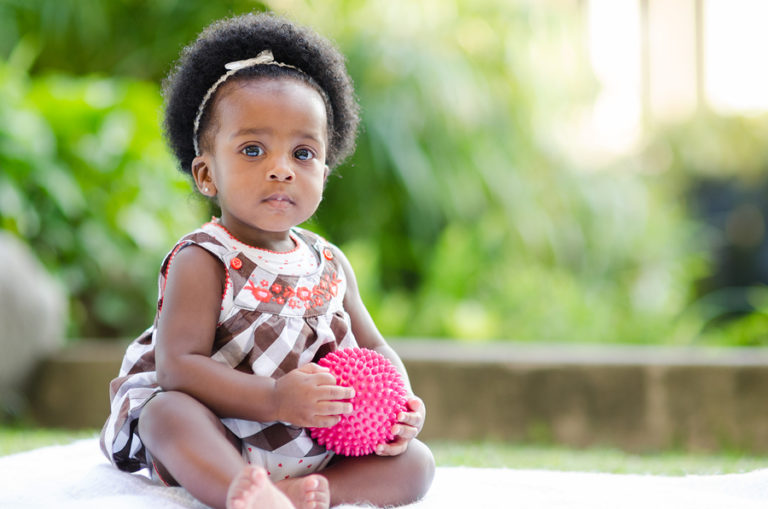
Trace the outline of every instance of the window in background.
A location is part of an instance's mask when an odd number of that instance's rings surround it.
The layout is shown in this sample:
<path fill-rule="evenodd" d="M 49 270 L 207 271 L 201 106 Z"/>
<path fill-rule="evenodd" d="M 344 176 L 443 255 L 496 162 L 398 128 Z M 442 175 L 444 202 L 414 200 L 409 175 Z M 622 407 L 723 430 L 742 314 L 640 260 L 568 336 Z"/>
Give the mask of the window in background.
<path fill-rule="evenodd" d="M 590 0 L 586 3 L 591 63 L 600 88 L 587 123 L 588 134 L 587 139 L 593 151 L 606 155 L 627 153 L 633 150 L 641 139 L 643 127 L 653 123 L 685 120 L 703 106 L 723 114 L 759 114 L 768 111 L 768 68 L 763 63 L 765 49 L 768 45 L 768 31 L 763 30 L 768 17 L 768 2 L 761 0 Z"/>

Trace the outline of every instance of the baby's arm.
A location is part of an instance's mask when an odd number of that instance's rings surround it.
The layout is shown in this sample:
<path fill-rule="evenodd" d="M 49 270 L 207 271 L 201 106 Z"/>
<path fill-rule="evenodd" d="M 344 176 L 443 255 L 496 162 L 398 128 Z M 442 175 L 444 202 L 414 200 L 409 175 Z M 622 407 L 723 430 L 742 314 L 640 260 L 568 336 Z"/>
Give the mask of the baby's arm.
<path fill-rule="evenodd" d="M 339 401 L 355 396 L 351 388 L 336 386 L 334 376 L 325 368 L 312 364 L 290 372 L 276 381 L 272 378 L 243 373 L 212 359 L 211 355 L 226 276 L 221 262 L 203 249 L 194 245 L 183 249 L 175 255 L 169 269 L 157 331 L 156 364 L 159 384 L 165 390 L 181 391 L 195 398 L 221 417 L 234 417 L 263 422 L 278 420 L 301 426 L 333 426 L 340 419 L 339 414 L 352 412 L 351 403 Z"/>
<path fill-rule="evenodd" d="M 371 349 L 378 352 L 389 360 L 401 374 L 408 392 L 407 409 L 398 416 L 398 421 L 393 428 L 395 439 L 391 443 L 378 446 L 376 454 L 384 456 L 394 456 L 405 452 L 411 439 L 415 438 L 421 430 L 424 424 L 426 412 L 424 402 L 413 393 L 404 364 L 398 355 L 388 344 L 377 328 L 360 296 L 354 272 L 349 262 L 339 249 L 334 250 L 341 261 L 347 280 L 347 290 L 344 300 L 344 308 L 350 316 L 352 331 L 360 347 Z"/>

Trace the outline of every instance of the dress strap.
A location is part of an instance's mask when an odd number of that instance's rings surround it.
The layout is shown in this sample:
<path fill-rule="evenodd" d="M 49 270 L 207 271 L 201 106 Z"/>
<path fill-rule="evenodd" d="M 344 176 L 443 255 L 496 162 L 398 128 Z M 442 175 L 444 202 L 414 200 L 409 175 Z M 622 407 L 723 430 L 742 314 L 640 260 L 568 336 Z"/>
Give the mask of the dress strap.
<path fill-rule="evenodd" d="M 333 245 L 321 236 L 313 232 L 299 228 L 294 228 L 291 230 L 295 233 L 310 246 L 312 247 L 319 264 L 330 263 L 338 269 L 336 270 L 342 270 L 334 254 Z"/>

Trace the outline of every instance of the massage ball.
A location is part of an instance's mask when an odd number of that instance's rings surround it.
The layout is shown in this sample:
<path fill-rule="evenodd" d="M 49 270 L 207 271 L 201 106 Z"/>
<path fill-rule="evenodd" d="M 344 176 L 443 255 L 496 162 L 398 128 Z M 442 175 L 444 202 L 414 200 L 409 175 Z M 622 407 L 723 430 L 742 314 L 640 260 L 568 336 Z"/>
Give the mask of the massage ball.
<path fill-rule="evenodd" d="M 406 392 L 402 378 L 391 362 L 377 352 L 368 349 L 348 348 L 329 353 L 317 363 L 321 366 L 328 368 L 335 377 L 338 385 L 355 388 L 355 396 L 350 400 L 353 406 L 353 412 L 341 416 L 341 421 L 331 427 L 321 428 L 317 427 L 309 428 L 312 437 L 328 449 L 345 456 L 361 456 L 371 454 L 379 444 L 391 442 L 394 438 L 391 429 L 396 422 L 398 414 L 406 408 Z"/>

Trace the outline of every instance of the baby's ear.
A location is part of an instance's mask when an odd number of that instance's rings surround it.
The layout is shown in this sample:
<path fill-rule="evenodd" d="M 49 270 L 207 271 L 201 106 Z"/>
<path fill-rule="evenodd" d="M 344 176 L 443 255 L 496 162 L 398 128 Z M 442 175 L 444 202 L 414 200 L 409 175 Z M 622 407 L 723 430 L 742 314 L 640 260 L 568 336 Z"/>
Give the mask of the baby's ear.
<path fill-rule="evenodd" d="M 217 191 L 210 165 L 205 154 L 194 158 L 191 165 L 191 172 L 198 190 L 204 195 L 210 197 L 214 197 L 217 193 Z"/>

